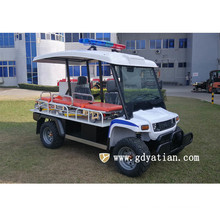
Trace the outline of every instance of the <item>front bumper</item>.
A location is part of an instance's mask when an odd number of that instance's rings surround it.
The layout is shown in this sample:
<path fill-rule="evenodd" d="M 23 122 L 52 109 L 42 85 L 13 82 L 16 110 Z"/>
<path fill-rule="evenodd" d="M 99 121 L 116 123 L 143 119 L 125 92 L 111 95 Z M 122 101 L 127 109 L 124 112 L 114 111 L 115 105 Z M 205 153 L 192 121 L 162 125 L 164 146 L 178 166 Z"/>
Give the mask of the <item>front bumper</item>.
<path fill-rule="evenodd" d="M 156 154 L 162 155 L 163 154 L 174 154 L 180 152 L 186 146 L 190 144 L 193 140 L 193 134 L 191 133 L 184 134 L 182 130 L 178 127 L 177 128 L 173 133 L 171 133 L 159 136 L 157 140 L 158 146 L 156 150 Z"/>

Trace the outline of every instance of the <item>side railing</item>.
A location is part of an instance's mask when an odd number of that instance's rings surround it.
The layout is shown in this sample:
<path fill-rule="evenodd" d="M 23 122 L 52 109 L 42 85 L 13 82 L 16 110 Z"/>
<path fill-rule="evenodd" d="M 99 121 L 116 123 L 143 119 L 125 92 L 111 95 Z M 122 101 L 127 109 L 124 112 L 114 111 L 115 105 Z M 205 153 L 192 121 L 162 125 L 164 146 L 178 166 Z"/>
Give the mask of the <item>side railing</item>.
<path fill-rule="evenodd" d="M 107 113 L 103 111 L 101 111 L 93 110 L 74 106 L 74 100 L 72 96 L 67 95 L 61 96 L 64 97 L 69 98 L 71 101 L 71 105 L 68 105 L 60 103 L 54 102 L 55 98 L 60 95 L 57 93 L 52 94 L 49 92 L 42 92 L 40 96 L 40 99 L 37 100 L 38 102 L 38 107 L 39 111 L 43 111 L 49 114 L 53 115 L 57 115 L 71 119 L 78 120 L 85 120 L 89 123 L 94 123 L 98 121 L 99 122 L 100 122 L 102 126 L 104 122 L 104 115 L 102 115 Z M 41 99 L 42 98 L 44 93 L 49 93 L 51 101 L 49 102 Z M 90 97 L 93 99 L 90 101 L 94 101 L 94 97 L 92 95 L 88 94 L 77 93 L 73 93 L 73 95 L 77 95 Z M 82 118 L 85 117 L 85 119 Z"/>
<path fill-rule="evenodd" d="M 49 93 L 51 99 L 51 92 L 46 91 L 42 91 L 44 92 L 41 92 L 40 97 L 41 100 L 43 95 L 43 94 L 48 93 Z"/>

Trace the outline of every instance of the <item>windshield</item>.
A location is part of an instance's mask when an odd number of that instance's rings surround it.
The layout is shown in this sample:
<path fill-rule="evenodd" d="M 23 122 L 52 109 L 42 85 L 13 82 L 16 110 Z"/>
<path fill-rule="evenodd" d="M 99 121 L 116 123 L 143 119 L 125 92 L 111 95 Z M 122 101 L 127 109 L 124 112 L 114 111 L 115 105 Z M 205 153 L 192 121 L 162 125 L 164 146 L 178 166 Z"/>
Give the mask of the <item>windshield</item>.
<path fill-rule="evenodd" d="M 163 100 L 161 96 L 160 89 L 159 91 L 157 80 L 153 68 L 141 67 L 118 66 L 116 66 L 116 69 L 117 75 L 120 81 L 120 84 L 125 103 L 126 106 L 133 104 L 132 105 L 133 110 L 146 109 L 148 109 L 157 106 L 161 101 L 163 104 Z"/>

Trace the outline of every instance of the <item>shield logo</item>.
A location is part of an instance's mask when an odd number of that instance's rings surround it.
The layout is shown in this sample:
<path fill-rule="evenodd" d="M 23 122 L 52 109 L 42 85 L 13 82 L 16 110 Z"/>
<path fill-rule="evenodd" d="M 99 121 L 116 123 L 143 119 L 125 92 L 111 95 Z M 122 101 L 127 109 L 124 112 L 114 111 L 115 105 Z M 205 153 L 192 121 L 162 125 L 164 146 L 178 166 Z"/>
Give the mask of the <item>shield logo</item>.
<path fill-rule="evenodd" d="M 99 153 L 99 157 L 102 162 L 105 163 L 110 159 L 110 154 L 108 153 Z"/>

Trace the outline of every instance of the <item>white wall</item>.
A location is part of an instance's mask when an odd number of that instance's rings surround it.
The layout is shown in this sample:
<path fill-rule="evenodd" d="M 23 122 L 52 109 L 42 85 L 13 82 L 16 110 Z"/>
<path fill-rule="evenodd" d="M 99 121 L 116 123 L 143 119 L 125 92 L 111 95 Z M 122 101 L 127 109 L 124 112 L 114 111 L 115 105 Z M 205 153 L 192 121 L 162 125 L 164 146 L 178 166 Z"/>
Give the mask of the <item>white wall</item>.
<path fill-rule="evenodd" d="M 0 79 L 0 83 L 1 82 L 3 81 L 4 82 L 0 84 L 0 86 L 17 86 L 17 78 L 15 77 L 0 77 L 3 79 Z"/>
<path fill-rule="evenodd" d="M 0 61 L 12 61 L 16 60 L 15 57 L 15 48 L 0 48 Z M 0 84 L 0 86 L 17 86 L 17 78 L 15 77 L 1 77 Z"/>
<path fill-rule="evenodd" d="M 27 74 L 26 57 L 26 52 L 25 39 L 25 35 L 23 32 L 22 36 L 22 40 L 16 40 L 15 42 L 15 46 L 16 68 L 17 83 L 27 83 Z"/>
<path fill-rule="evenodd" d="M 57 81 L 66 77 L 65 69 L 65 65 L 61 64 L 54 64 L 38 63 L 38 84 L 41 85 L 50 85 L 52 86 L 57 85 Z M 43 40 L 37 39 L 37 55 L 41 55 L 65 50 L 65 44 L 64 42 L 48 40 Z"/>

